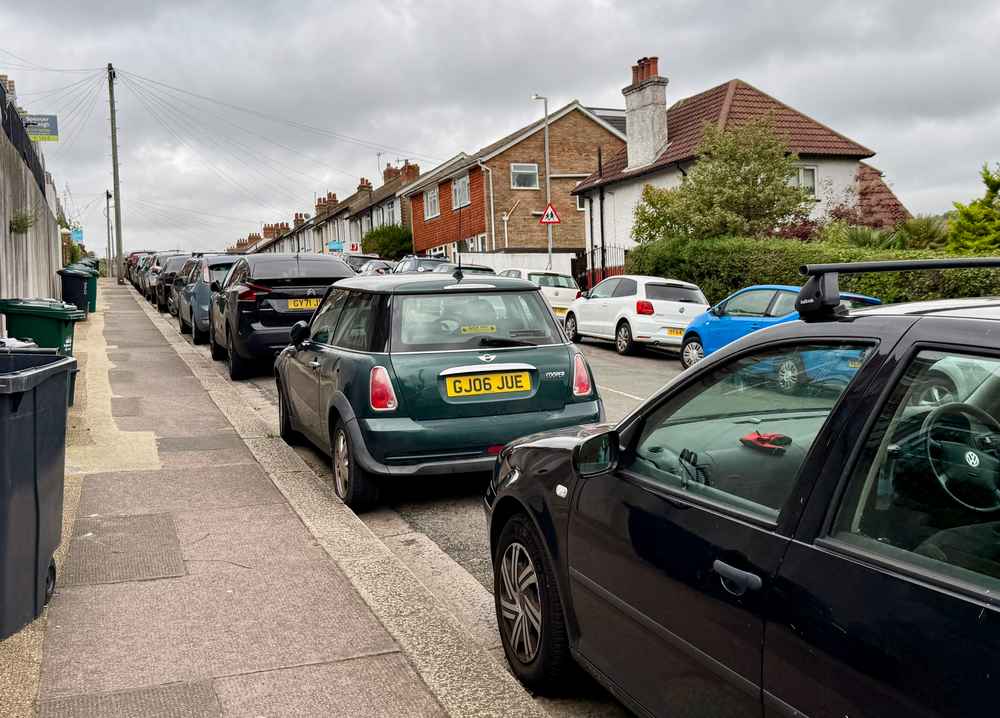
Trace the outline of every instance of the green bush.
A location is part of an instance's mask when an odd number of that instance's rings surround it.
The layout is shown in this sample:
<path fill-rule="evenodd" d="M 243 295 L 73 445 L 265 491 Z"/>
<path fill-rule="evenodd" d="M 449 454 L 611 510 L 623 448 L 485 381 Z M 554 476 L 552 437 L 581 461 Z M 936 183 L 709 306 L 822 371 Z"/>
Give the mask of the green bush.
<path fill-rule="evenodd" d="M 412 235 L 410 230 L 398 225 L 387 225 L 370 231 L 362 239 L 362 248 L 365 253 L 373 253 L 384 259 L 396 260 L 412 252 Z"/>
<path fill-rule="evenodd" d="M 893 243 L 897 248 L 906 249 L 946 249 L 948 241 L 949 232 L 947 220 L 940 216 L 927 215 L 913 217 L 898 224 L 893 231 Z"/>
<path fill-rule="evenodd" d="M 805 243 L 793 239 L 767 238 L 722 237 L 696 240 L 664 239 L 639 245 L 628 254 L 626 272 L 678 279 L 698 284 L 712 303 L 718 302 L 736 290 L 754 284 L 784 284 L 801 286 L 805 280 L 798 270 L 803 264 L 904 259 L 954 258 L 953 254 L 931 250 L 897 250 L 852 246 L 843 242 L 820 241 Z M 885 303 L 953 297 L 1000 295 L 1000 270 L 962 270 L 844 275 L 840 277 L 840 289 L 878 297 Z"/>

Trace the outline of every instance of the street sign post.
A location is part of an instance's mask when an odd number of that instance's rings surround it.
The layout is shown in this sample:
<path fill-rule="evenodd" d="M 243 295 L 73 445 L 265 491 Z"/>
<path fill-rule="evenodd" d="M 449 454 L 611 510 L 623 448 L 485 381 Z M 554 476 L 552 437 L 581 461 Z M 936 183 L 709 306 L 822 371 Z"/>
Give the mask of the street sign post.
<path fill-rule="evenodd" d="M 553 225 L 561 223 L 561 220 L 553 204 L 549 203 L 542 215 L 539 221 L 539 224 L 546 225 Z"/>
<path fill-rule="evenodd" d="M 28 135 L 31 140 L 36 141 L 58 142 L 58 121 L 56 115 L 26 115 L 24 119 L 24 125 Z"/>

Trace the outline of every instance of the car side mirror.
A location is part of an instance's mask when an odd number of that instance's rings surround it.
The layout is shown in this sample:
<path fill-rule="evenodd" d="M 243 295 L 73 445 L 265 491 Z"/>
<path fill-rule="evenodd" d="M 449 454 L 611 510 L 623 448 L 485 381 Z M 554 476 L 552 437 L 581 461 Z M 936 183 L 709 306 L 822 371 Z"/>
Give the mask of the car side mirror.
<path fill-rule="evenodd" d="M 306 340 L 309 335 L 309 323 L 303 320 L 301 320 L 292 325 L 290 332 L 290 339 L 293 344 L 297 346 Z"/>
<path fill-rule="evenodd" d="M 721 316 L 722 312 L 722 310 L 719 305 L 712 307 L 709 310 L 710 314 L 717 317 Z"/>
<path fill-rule="evenodd" d="M 216 293 L 221 291 L 221 286 L 219 280 L 213 280 L 210 285 L 210 292 Z"/>
<path fill-rule="evenodd" d="M 586 291 L 582 291 L 578 293 L 578 297 L 586 300 L 590 298 L 590 290 Z"/>
<path fill-rule="evenodd" d="M 608 431 L 589 437 L 576 446 L 573 453 L 573 465 L 578 475 L 584 478 L 601 475 L 611 472 L 618 466 L 620 438 L 616 430 L 608 430 Z"/>

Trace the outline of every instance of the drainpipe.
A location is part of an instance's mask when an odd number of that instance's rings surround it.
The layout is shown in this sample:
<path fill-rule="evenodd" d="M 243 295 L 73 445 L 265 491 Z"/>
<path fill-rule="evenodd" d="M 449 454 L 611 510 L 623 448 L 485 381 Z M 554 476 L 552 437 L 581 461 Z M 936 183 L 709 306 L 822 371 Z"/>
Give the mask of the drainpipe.
<path fill-rule="evenodd" d="M 495 218 L 495 212 L 493 182 L 492 169 L 483 164 L 482 160 L 478 160 L 477 163 L 481 170 L 486 172 L 489 178 L 490 210 L 490 233 L 491 237 L 492 251 L 496 253 Z M 505 224 L 505 247 L 506 245 L 506 222 Z"/>

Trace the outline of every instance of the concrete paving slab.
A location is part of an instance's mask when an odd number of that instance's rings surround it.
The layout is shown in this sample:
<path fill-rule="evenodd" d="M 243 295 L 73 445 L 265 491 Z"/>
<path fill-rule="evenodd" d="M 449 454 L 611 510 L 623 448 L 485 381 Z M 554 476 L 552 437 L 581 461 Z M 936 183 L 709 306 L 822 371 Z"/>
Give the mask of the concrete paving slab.
<path fill-rule="evenodd" d="M 123 515 L 143 513 L 161 513 L 188 510 L 194 505 L 203 509 L 239 507 L 281 502 L 281 497 L 256 463 L 227 467 L 206 467 L 196 471 L 186 470 L 124 472 L 93 474 L 85 478 L 80 503 L 80 516 L 103 515 Z"/>
<path fill-rule="evenodd" d="M 432 718 L 446 715 L 407 662 L 398 652 L 326 664 L 299 667 L 220 679 L 215 681 L 215 689 L 227 718 L 252 718 L 279 713 L 300 718 L 354 718 L 361 715 L 367 718 Z"/>
<path fill-rule="evenodd" d="M 166 514 L 146 514 L 148 515 L 78 518 L 75 525 L 67 562 L 60 579 L 60 586 L 109 583 L 182 576 L 186 573 L 179 540 L 171 517 Z"/>
<path fill-rule="evenodd" d="M 247 463 L 253 461 L 253 454 L 244 446 L 240 448 L 227 448 L 211 450 L 202 450 L 180 451 L 161 453 L 161 463 L 165 469 L 187 469 L 196 470 L 206 467 L 221 467 Z"/>
<path fill-rule="evenodd" d="M 222 715 L 218 700 L 209 681 L 194 683 L 177 683 L 121 692 L 75 696 L 44 701 L 39 704 L 39 718 L 217 718 Z"/>
<path fill-rule="evenodd" d="M 40 699 L 128 689 L 323 662 L 395 650 L 394 643 L 335 566 L 327 559 L 280 568 L 272 565 L 267 571 L 247 570 L 194 575 L 169 580 L 67 588 L 53 599 L 42 668 Z"/>
<path fill-rule="evenodd" d="M 326 554 L 288 505 L 280 503 L 230 509 L 198 510 L 186 511 L 174 514 L 174 522 L 189 574 L 252 568 L 262 570 L 273 563 L 286 566 L 296 563 L 326 559 Z"/>
<path fill-rule="evenodd" d="M 279 438 L 254 438 L 244 440 L 257 461 L 267 473 L 304 471 L 308 469 L 305 463 L 288 444 Z"/>
<path fill-rule="evenodd" d="M 191 437 L 173 437 L 157 438 L 157 449 L 161 454 L 165 453 L 195 451 L 211 451 L 223 449 L 246 449 L 246 445 L 238 435 L 230 429 L 208 434 L 204 433 Z"/>

